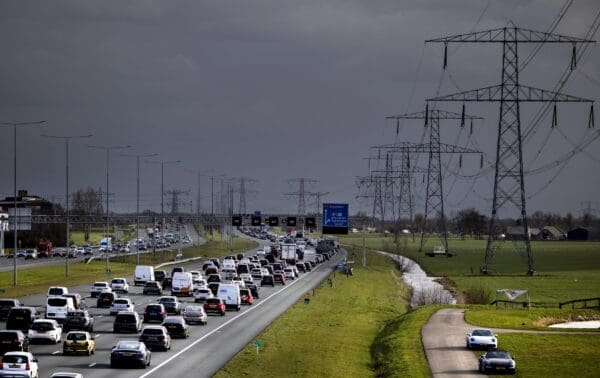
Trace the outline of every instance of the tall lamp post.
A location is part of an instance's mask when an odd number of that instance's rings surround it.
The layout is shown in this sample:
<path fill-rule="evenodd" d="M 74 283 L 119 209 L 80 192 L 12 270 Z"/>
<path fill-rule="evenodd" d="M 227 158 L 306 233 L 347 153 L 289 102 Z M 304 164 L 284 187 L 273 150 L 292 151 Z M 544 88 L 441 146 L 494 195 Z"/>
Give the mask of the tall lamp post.
<path fill-rule="evenodd" d="M 67 249 L 65 264 L 65 276 L 69 276 L 69 263 L 70 241 L 70 224 L 69 201 L 69 141 L 72 139 L 80 139 L 92 137 L 92 134 L 84 135 L 61 136 L 51 135 L 47 135 L 43 134 L 42 136 L 44 137 L 56 139 L 62 139 L 65 141 L 66 155 L 66 219 L 67 223 L 66 228 L 66 251 Z"/>
<path fill-rule="evenodd" d="M 202 205 L 201 182 L 201 177 L 211 177 L 207 173 L 213 172 L 213 170 L 199 171 L 192 170 L 186 169 L 185 171 L 189 173 L 196 174 L 198 179 L 197 200 L 197 213 L 200 230 L 198 233 L 198 246 L 200 243 L 200 232 L 204 226 L 201 221 L 202 209 Z"/>
<path fill-rule="evenodd" d="M 109 159 L 110 151 L 113 150 L 130 148 L 130 145 L 114 146 L 107 146 L 91 145 L 86 146 L 89 148 L 104 150 L 106 153 L 106 234 L 105 236 L 108 240 L 109 236 L 109 230 L 110 226 L 109 215 Z M 109 260 L 109 252 L 107 249 L 106 253 L 106 257 L 105 270 L 107 273 L 110 271 Z"/>
<path fill-rule="evenodd" d="M 167 164 L 176 164 L 181 163 L 181 160 L 174 160 L 172 161 L 146 161 L 147 163 L 152 164 L 160 164 L 161 166 L 161 232 L 164 232 L 165 219 L 164 214 L 164 165 Z M 155 240 L 154 242 L 153 240 L 153 250 L 155 253 L 156 244 Z"/>
<path fill-rule="evenodd" d="M 33 122 L 1 122 L 0 126 L 12 126 L 14 131 L 14 177 L 13 175 L 14 183 L 14 218 L 13 223 L 14 237 L 13 260 L 13 286 L 17 287 L 17 250 L 18 246 L 17 229 L 17 184 L 17 127 L 40 125 L 45 123 L 47 121 L 37 121 Z"/>
<path fill-rule="evenodd" d="M 137 189 L 136 212 L 135 234 L 136 246 L 136 264 L 139 265 L 140 258 L 139 253 L 139 245 L 138 241 L 139 233 L 139 203 L 140 181 L 140 158 L 145 158 L 158 156 L 158 154 L 121 154 L 121 156 L 126 157 L 135 157 L 137 165 Z"/>

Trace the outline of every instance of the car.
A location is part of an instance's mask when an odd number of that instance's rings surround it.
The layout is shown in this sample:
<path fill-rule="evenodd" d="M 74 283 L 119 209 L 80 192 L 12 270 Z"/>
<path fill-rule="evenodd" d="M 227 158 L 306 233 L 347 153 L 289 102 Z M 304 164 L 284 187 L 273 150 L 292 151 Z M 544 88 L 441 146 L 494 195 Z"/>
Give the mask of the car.
<path fill-rule="evenodd" d="M 308 272 L 312 270 L 312 267 L 310 263 L 309 262 L 305 262 L 304 264 L 305 268 L 305 271 Z"/>
<path fill-rule="evenodd" d="M 479 371 L 484 374 L 491 370 L 500 371 L 505 371 L 511 374 L 515 374 L 516 370 L 516 364 L 514 359 L 507 351 L 503 350 L 490 350 L 483 354 L 479 359 Z"/>
<path fill-rule="evenodd" d="M 224 302 L 221 298 L 217 297 L 212 297 L 214 298 L 208 298 L 204 303 L 203 305 L 204 309 L 207 314 L 214 313 L 224 316 L 226 311 L 225 303 Z"/>
<path fill-rule="evenodd" d="M 283 273 L 276 273 L 273 275 L 273 279 L 274 283 L 281 283 L 279 284 L 285 285 L 285 277 Z"/>
<path fill-rule="evenodd" d="M 17 299 L 7 298 L 3 298 L 1 299 L 0 300 L 0 320 L 6 320 L 6 317 L 7 318 L 11 308 L 21 306 L 21 302 Z"/>
<path fill-rule="evenodd" d="M 64 287 L 57 286 L 53 286 L 48 288 L 47 296 L 63 296 L 63 295 L 68 293 L 68 288 Z"/>
<path fill-rule="evenodd" d="M 32 353 L 28 352 L 11 351 L 6 353 L 2 356 L 2 367 L 1 365 L 2 377 L 12 373 L 16 374 L 23 373 L 28 377 L 35 378 L 39 377 L 38 364 L 38 360 Z"/>
<path fill-rule="evenodd" d="M 107 291 L 111 291 L 111 289 L 109 283 L 105 281 L 97 281 L 99 282 L 94 282 L 94 283 L 91 288 L 91 297 L 94 298 L 98 296 L 101 292 Z"/>
<path fill-rule="evenodd" d="M 63 332 L 68 332 L 72 330 L 77 330 L 84 331 L 93 332 L 94 319 L 87 310 L 77 310 L 73 311 L 68 312 L 63 325 Z"/>
<path fill-rule="evenodd" d="M 89 355 L 95 354 L 95 339 L 91 336 L 89 332 L 83 331 L 70 331 L 67 335 L 63 343 L 63 355 L 82 353 Z"/>
<path fill-rule="evenodd" d="M 192 276 L 193 279 L 201 279 L 202 277 L 202 275 L 200 271 L 194 270 L 189 271 L 189 272 Z"/>
<path fill-rule="evenodd" d="M 169 314 L 179 314 L 180 312 L 180 303 L 177 298 L 178 297 L 172 296 L 161 296 L 158 301 L 158 303 L 163 304 L 168 315 Z"/>
<path fill-rule="evenodd" d="M 154 273 L 154 278 L 156 282 L 162 283 L 163 280 L 166 276 L 167 278 L 167 271 L 165 270 L 155 270 Z"/>
<path fill-rule="evenodd" d="M 466 334 L 466 346 L 468 349 L 477 348 L 491 348 L 496 349 L 498 345 L 497 336 L 491 330 L 487 329 L 475 329 Z"/>
<path fill-rule="evenodd" d="M 26 252 L 25 259 L 36 259 L 38 258 L 38 254 L 37 250 L 33 249 L 27 249 Z"/>
<path fill-rule="evenodd" d="M 216 273 L 215 273 L 207 276 L 207 280 L 206 278 L 207 283 L 211 283 L 215 282 L 219 283 L 222 282 L 222 278 L 220 274 Z"/>
<path fill-rule="evenodd" d="M 245 283 L 241 277 L 240 276 L 236 276 L 232 278 L 231 283 L 236 284 L 241 288 L 245 287 Z"/>
<path fill-rule="evenodd" d="M 100 294 L 97 299 L 97 307 L 100 308 L 110 308 L 112 305 L 113 301 L 117 298 L 118 298 L 117 294 L 111 291 L 107 291 L 100 293 Z"/>
<path fill-rule="evenodd" d="M 172 286 L 172 277 L 166 277 L 162 280 L 161 285 L 164 290 L 170 289 Z"/>
<path fill-rule="evenodd" d="M 131 366 L 132 362 L 137 364 L 140 368 L 145 368 L 151 364 L 151 353 L 150 351 L 143 342 L 131 340 L 120 340 L 116 346 L 112 348 L 110 358 L 110 365 L 112 369 L 118 366 Z"/>
<path fill-rule="evenodd" d="M 93 248 L 90 246 L 84 246 L 84 253 L 82 254 L 87 255 L 93 255 Z"/>
<path fill-rule="evenodd" d="M 142 322 L 140 318 L 138 313 L 134 311 L 122 311 L 117 314 L 113 323 L 113 333 L 124 332 L 136 333 L 142 330 Z"/>
<path fill-rule="evenodd" d="M 203 325 L 207 325 L 207 315 L 204 310 L 203 306 L 197 305 L 188 305 L 183 309 L 182 314 L 183 318 L 188 324 L 195 323 L 199 323 Z"/>
<path fill-rule="evenodd" d="M 255 284 L 251 284 L 246 286 L 250 291 L 254 299 L 259 299 L 259 296 L 260 286 L 259 286 Z"/>
<path fill-rule="evenodd" d="M 253 301 L 253 297 L 250 290 L 247 288 L 241 288 L 240 290 L 241 304 L 243 304 L 252 305 Z"/>
<path fill-rule="evenodd" d="M 216 295 L 218 291 L 220 284 L 221 283 L 215 282 L 211 282 L 213 283 L 208 283 L 208 287 L 214 295 Z"/>
<path fill-rule="evenodd" d="M 207 288 L 208 283 L 203 279 L 195 279 L 193 280 L 194 288 Z"/>
<path fill-rule="evenodd" d="M 306 272 L 306 268 L 304 264 L 303 263 L 299 263 L 295 265 L 297 271 L 300 272 L 304 273 Z"/>
<path fill-rule="evenodd" d="M 134 304 L 135 304 L 130 298 L 126 298 L 124 297 L 122 298 L 116 298 L 113 302 L 110 308 L 110 315 L 116 315 L 116 314 L 121 311 L 134 311 Z"/>
<path fill-rule="evenodd" d="M 182 316 L 167 316 L 162 324 L 167 330 L 170 336 L 174 338 L 189 338 L 189 328 L 185 320 Z"/>
<path fill-rule="evenodd" d="M 34 341 L 42 340 L 57 343 L 61 342 L 62 334 L 62 328 L 56 320 L 52 319 L 36 319 L 31 326 L 28 332 L 28 338 L 30 343 Z"/>
<path fill-rule="evenodd" d="M 26 250 L 18 250 L 17 253 L 17 257 L 21 257 L 25 258 L 27 255 L 27 254 Z"/>
<path fill-rule="evenodd" d="M 241 273 L 240 276 L 244 283 L 244 286 L 248 284 L 252 284 L 254 281 L 254 280 L 251 274 L 247 273 Z"/>
<path fill-rule="evenodd" d="M 171 337 L 165 327 L 161 325 L 151 325 L 144 327 L 139 337 L 139 341 L 143 342 L 149 349 L 153 350 L 160 349 L 165 351 L 170 350 L 171 346 Z"/>
<path fill-rule="evenodd" d="M 64 297 L 71 298 L 75 309 L 82 309 L 82 310 L 86 308 L 86 305 L 84 300 L 79 293 L 68 293 L 63 295 Z"/>
<path fill-rule="evenodd" d="M 37 311 L 35 307 L 27 306 L 20 306 L 11 308 L 8 314 L 7 319 L 5 325 L 6 329 L 16 330 L 20 330 L 24 332 L 27 332 L 33 323 L 38 317 Z"/>
<path fill-rule="evenodd" d="M 199 288 L 194 291 L 194 302 L 197 303 L 203 303 L 207 300 L 206 299 L 214 297 L 214 296 L 211 290 L 207 288 Z"/>
<path fill-rule="evenodd" d="M 0 355 L 10 351 L 29 351 L 29 340 L 23 332 L 19 330 L 0 330 Z"/>
<path fill-rule="evenodd" d="M 256 279 L 262 279 L 263 274 L 262 269 L 258 268 L 253 268 L 251 272 L 251 276 Z"/>
<path fill-rule="evenodd" d="M 205 271 L 210 267 L 211 267 L 215 266 L 213 262 L 211 261 L 208 261 L 204 262 L 201 269 L 204 271 Z"/>
<path fill-rule="evenodd" d="M 274 279 L 272 275 L 264 275 L 261 280 L 261 286 L 270 286 L 274 287 L 275 285 Z"/>
<path fill-rule="evenodd" d="M 148 304 L 145 308 L 143 321 L 146 322 L 156 321 L 161 322 L 166 318 L 167 314 L 164 304 Z"/>
<path fill-rule="evenodd" d="M 162 286 L 159 282 L 155 281 L 148 281 L 144 284 L 143 291 L 143 295 L 151 295 L 149 294 L 162 295 L 163 293 Z"/>
<path fill-rule="evenodd" d="M 220 269 L 221 265 L 221 263 L 219 259 L 217 258 L 211 258 L 210 261 L 213 262 L 213 263 L 216 267 Z"/>
<path fill-rule="evenodd" d="M 128 293 L 129 291 L 129 286 L 126 279 L 124 278 L 113 278 L 111 281 L 110 286 L 112 290 L 112 291 L 117 292 Z"/>
<path fill-rule="evenodd" d="M 293 269 L 291 268 L 285 268 L 284 271 L 284 276 L 287 280 L 288 279 L 294 280 L 295 278 L 295 274 Z"/>

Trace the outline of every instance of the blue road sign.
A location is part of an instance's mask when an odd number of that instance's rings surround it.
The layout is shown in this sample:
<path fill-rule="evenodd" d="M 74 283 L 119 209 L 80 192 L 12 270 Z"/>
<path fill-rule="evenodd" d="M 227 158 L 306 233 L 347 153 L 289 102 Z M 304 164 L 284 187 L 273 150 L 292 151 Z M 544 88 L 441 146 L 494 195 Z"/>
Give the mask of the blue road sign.
<path fill-rule="evenodd" d="M 323 206 L 323 227 L 348 227 L 348 204 L 342 204 L 325 203 Z"/>

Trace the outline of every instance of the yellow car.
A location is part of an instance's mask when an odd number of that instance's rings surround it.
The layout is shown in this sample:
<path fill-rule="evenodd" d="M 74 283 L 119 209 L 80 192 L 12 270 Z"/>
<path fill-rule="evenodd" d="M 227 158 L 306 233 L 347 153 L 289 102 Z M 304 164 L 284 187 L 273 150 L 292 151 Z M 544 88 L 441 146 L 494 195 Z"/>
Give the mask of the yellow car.
<path fill-rule="evenodd" d="M 63 344 L 63 355 L 82 353 L 89 355 L 94 354 L 95 350 L 95 343 L 94 338 L 88 332 L 80 331 L 70 331 L 67 335 L 65 340 Z"/>

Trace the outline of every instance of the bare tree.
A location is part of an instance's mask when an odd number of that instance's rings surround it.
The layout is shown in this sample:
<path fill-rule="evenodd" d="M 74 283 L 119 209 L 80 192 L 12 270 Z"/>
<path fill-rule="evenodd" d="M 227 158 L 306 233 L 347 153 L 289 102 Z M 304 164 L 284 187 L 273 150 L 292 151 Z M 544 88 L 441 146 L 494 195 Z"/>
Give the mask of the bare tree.
<path fill-rule="evenodd" d="M 102 198 L 101 191 L 95 191 L 93 188 L 89 187 L 85 189 L 80 189 L 73 193 L 71 201 L 72 203 L 72 209 L 71 213 L 75 215 L 81 215 L 85 216 L 94 215 L 99 215 L 103 214 Z M 85 222 L 82 224 L 85 240 L 89 240 L 91 229 L 91 223 Z"/>

